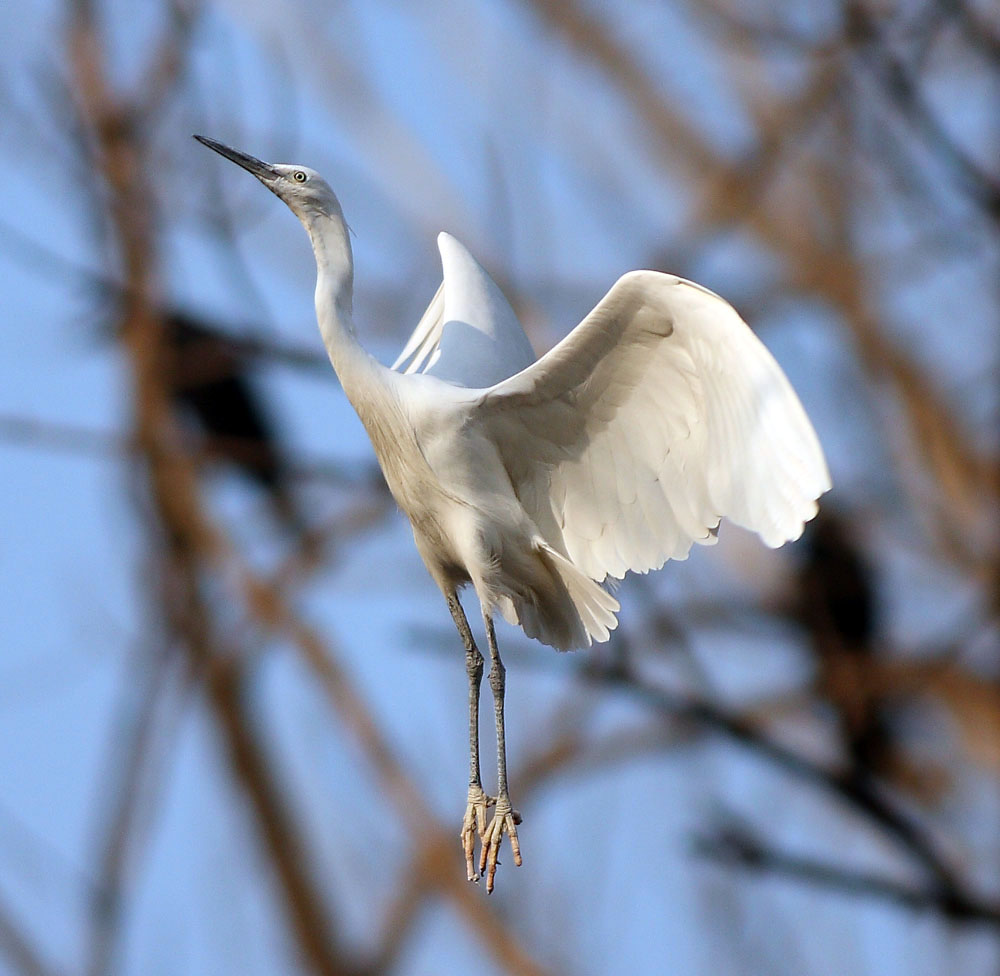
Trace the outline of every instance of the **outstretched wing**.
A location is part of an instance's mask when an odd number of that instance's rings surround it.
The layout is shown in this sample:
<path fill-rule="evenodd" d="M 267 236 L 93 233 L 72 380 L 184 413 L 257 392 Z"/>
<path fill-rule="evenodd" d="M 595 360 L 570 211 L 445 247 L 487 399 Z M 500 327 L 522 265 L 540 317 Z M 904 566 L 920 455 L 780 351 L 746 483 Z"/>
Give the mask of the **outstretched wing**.
<path fill-rule="evenodd" d="M 712 543 L 722 516 L 758 533 L 772 548 L 798 536 L 817 510 L 816 499 L 831 486 L 826 463 L 812 427 L 792 387 L 772 356 L 726 301 L 695 283 L 657 272 L 638 271 L 625 275 L 576 329 L 536 363 L 484 393 L 478 404 L 478 421 L 498 447 L 518 497 L 546 540 L 595 580 L 658 568 L 668 559 L 685 559 L 693 542 Z"/>
<path fill-rule="evenodd" d="M 462 244 L 445 232 L 437 237 L 443 268 L 443 282 L 392 368 L 405 373 L 423 372 L 459 386 L 474 388 L 490 387 L 523 369 L 535 360 L 534 352 L 513 310 L 496 284 Z"/>

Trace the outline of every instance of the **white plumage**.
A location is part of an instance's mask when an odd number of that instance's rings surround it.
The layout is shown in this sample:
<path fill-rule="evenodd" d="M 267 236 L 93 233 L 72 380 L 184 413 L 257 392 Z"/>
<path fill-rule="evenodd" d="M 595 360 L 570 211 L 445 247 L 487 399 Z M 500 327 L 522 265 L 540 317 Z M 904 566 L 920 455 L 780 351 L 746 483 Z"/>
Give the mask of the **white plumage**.
<path fill-rule="evenodd" d="M 817 510 L 816 499 L 831 486 L 826 465 L 814 431 L 785 375 L 761 342 L 721 297 L 685 279 L 648 270 L 626 273 L 576 329 L 544 357 L 532 364 L 527 340 L 507 302 L 485 272 L 453 237 L 440 235 L 444 282 L 396 365 L 413 358 L 410 367 L 470 388 L 497 373 L 511 373 L 477 395 L 458 394 L 466 429 L 475 429 L 495 446 L 517 500 L 545 543 L 593 581 L 660 568 L 667 559 L 686 559 L 692 543 L 713 544 L 722 516 L 756 532 L 772 548 L 798 536 Z M 528 634 L 562 649 L 607 639 L 617 602 L 579 586 L 581 626 L 567 630 L 515 600 L 497 599 L 497 607 L 510 622 L 524 625 Z M 451 286 L 460 271 L 464 288 Z"/>
<path fill-rule="evenodd" d="M 353 258 L 340 204 L 321 176 L 303 166 L 271 165 L 207 139 L 197 138 L 255 175 L 295 211 L 310 235 L 317 263 L 316 309 L 321 333 L 341 384 L 365 425 L 392 494 L 413 526 L 415 542 L 429 572 L 442 589 L 466 649 L 470 689 L 470 791 L 462 837 L 470 880 L 479 877 L 472 860 L 476 835 L 482 839 L 479 873 L 487 869 L 491 891 L 502 833 L 508 832 L 519 864 L 516 822 L 507 791 L 503 715 L 504 673 L 491 623 L 494 610 L 545 643 L 564 650 L 608 639 L 619 604 L 603 584 L 607 579 L 658 568 L 668 559 L 685 559 L 693 543 L 712 544 L 722 517 L 755 531 L 770 547 L 798 537 L 830 483 L 823 453 L 798 399 L 775 360 L 727 302 L 693 282 L 648 270 L 624 275 L 577 328 L 537 362 L 515 314 L 495 283 L 456 239 L 439 236 L 444 280 L 392 370 L 379 364 L 357 343 L 352 322 Z M 456 595 L 470 581 L 480 601 L 490 648 L 498 743 L 498 794 L 494 819 L 488 826 L 478 758 L 478 702 L 483 663 Z"/>

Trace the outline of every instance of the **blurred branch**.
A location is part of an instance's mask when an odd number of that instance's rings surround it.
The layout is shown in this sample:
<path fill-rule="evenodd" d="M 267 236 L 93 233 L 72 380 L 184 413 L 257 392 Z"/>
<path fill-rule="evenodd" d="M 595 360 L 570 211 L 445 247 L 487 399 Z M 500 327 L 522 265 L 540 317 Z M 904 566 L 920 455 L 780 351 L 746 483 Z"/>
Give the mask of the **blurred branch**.
<path fill-rule="evenodd" d="M 972 673 L 956 665 L 944 655 L 937 660 L 901 658 L 880 661 L 871 670 L 868 679 L 874 689 L 887 700 L 928 700 L 944 708 L 955 724 L 966 756 L 994 776 L 1000 773 L 1000 686 L 995 678 Z"/>
<path fill-rule="evenodd" d="M 97 976 L 110 970 L 123 909 L 126 883 L 130 867 L 135 858 L 142 812 L 147 805 L 150 770 L 156 752 L 162 753 L 166 744 L 156 737 L 157 708 L 166 690 L 170 661 L 165 651 L 158 650 L 144 663 L 146 671 L 137 689 L 127 681 L 122 704 L 123 718 L 113 725 L 112 736 L 113 756 L 99 792 L 107 805 L 100 830 L 103 847 L 91 902 L 90 950 L 85 972 L 91 976 Z"/>
<path fill-rule="evenodd" d="M 141 453 L 141 449 L 128 436 L 75 425 L 29 418 L 0 415 L 0 442 L 91 456 L 119 458 Z M 294 463 L 289 466 L 290 476 L 303 480 L 321 480 L 330 484 L 352 489 L 370 488 L 375 473 L 369 465 L 355 472 L 348 472 L 341 464 L 333 462 L 311 464 Z M 180 447 L 168 452 L 175 463 L 188 463 L 197 467 L 209 460 L 215 451 L 223 452 L 248 451 L 254 444 L 236 439 L 209 438 L 205 441 L 202 450 L 188 450 Z"/>
<path fill-rule="evenodd" d="M 578 773 L 584 775 L 595 773 L 605 768 L 619 768 L 624 764 L 651 755 L 661 755 L 669 749 L 691 741 L 675 723 L 668 724 L 661 721 L 657 727 L 625 730 L 608 734 L 596 740 L 588 739 L 580 730 L 568 730 L 561 735 L 550 737 L 544 746 L 538 748 L 522 763 L 513 779 L 518 785 L 518 795 L 525 796 L 532 791 L 550 788 L 558 777 Z"/>
<path fill-rule="evenodd" d="M 150 57 L 146 66 L 145 76 L 138 86 L 139 95 L 135 98 L 138 114 L 148 123 L 152 123 L 160 113 L 163 105 L 175 93 L 186 66 L 186 60 L 190 50 L 190 41 L 198 10 L 198 0 L 167 0 L 164 4 L 167 17 L 167 24 L 162 33 L 157 49 Z"/>
<path fill-rule="evenodd" d="M 27 976 L 60 976 L 60 971 L 48 965 L 41 957 L 13 918 L 6 905 L 0 900 L 0 955 L 6 957 L 14 972 Z"/>
<path fill-rule="evenodd" d="M 827 296 L 843 313 L 865 367 L 877 380 L 887 380 L 906 417 L 912 436 L 912 444 L 927 473 L 933 477 L 941 496 L 929 524 L 943 553 L 952 561 L 972 570 L 980 578 L 989 572 L 988 553 L 980 543 L 986 541 L 977 530 L 998 489 L 995 466 L 971 446 L 964 430 L 938 393 L 933 382 L 912 358 L 887 338 L 863 289 L 861 270 L 850 253 L 829 251 L 813 255 L 811 263 L 802 262 L 798 272 L 801 287 Z"/>
<path fill-rule="evenodd" d="M 559 30 L 583 56 L 597 65 L 629 99 L 639 117 L 656 135 L 665 166 L 682 165 L 706 190 L 701 197 L 702 235 L 743 219 L 762 241 L 788 260 L 792 279 L 801 287 L 824 298 L 841 311 L 859 347 L 863 362 L 872 374 L 888 379 L 904 408 L 925 463 L 951 505 L 944 503 L 938 513 L 947 536 L 937 537 L 947 552 L 965 566 L 972 565 L 981 577 L 993 571 L 988 557 L 969 548 L 969 516 L 997 493 L 996 467 L 972 447 L 968 437 L 915 360 L 885 338 L 865 293 L 862 269 L 841 249 L 825 248 L 815 235 L 803 232 L 801 222 L 787 220 L 779 209 L 745 205 L 753 198 L 744 196 L 746 158 L 728 164 L 697 129 L 665 97 L 631 52 L 614 37 L 611 25 L 595 17 L 576 0 L 524 0 L 549 25 Z M 817 58 L 809 80 L 779 108 L 772 111 L 773 119 L 807 118 L 830 92 L 844 93 L 835 83 L 835 60 Z M 753 151 L 754 171 L 764 175 L 782 140 L 782 125 L 778 123 Z M 663 264 L 656 258 L 651 267 Z"/>
<path fill-rule="evenodd" d="M 128 453 L 131 447 L 125 436 L 76 426 L 22 417 L 2 416 L 0 420 L 0 441 L 45 449 L 90 455 L 119 457 Z"/>
<path fill-rule="evenodd" d="M 975 7 L 975 5 L 964 0 L 937 0 L 938 8 L 957 19 L 966 39 L 988 57 L 996 68 L 1000 68 L 1000 36 Z"/>
<path fill-rule="evenodd" d="M 834 60 L 824 59 L 817 64 L 815 69 L 799 90 L 785 100 L 768 106 L 767 112 L 759 106 L 753 107 L 758 137 L 755 145 L 736 162 L 726 165 L 720 158 L 706 175 L 697 205 L 689 219 L 690 228 L 706 233 L 717 232 L 720 227 L 736 224 L 763 208 L 765 189 L 795 145 L 812 129 L 816 127 L 840 95 L 839 70 Z"/>
<path fill-rule="evenodd" d="M 232 768 L 253 806 L 258 828 L 281 882 L 293 928 L 305 958 L 316 973 L 326 976 L 354 973 L 357 968 L 348 959 L 340 943 L 337 925 L 329 905 L 325 904 L 306 867 L 311 861 L 306 846 L 255 733 L 246 697 L 246 677 L 239 658 L 207 660 L 203 673 L 217 720 L 223 733 Z"/>
<path fill-rule="evenodd" d="M 6 240 L 6 249 L 10 256 L 52 285 L 54 272 L 58 272 L 70 281 L 122 302 L 128 298 L 128 286 L 105 273 L 89 268 L 78 260 L 66 257 L 0 218 L 0 241 Z M 204 326 L 224 337 L 243 356 L 270 364 L 312 371 L 329 382 L 331 373 L 328 356 L 314 348 L 290 343 L 274 337 L 259 323 L 248 322 L 238 325 L 203 319 Z M 155 312 L 164 321 L 181 316 L 194 317 L 175 309 L 160 307 Z"/>
<path fill-rule="evenodd" d="M 868 777 L 858 775 L 855 770 L 834 768 L 812 760 L 773 740 L 745 719 L 735 717 L 709 702 L 692 699 L 655 686 L 630 670 L 591 670 L 581 673 L 582 680 L 620 689 L 638 700 L 672 718 L 697 724 L 725 737 L 797 778 L 822 788 L 911 857 L 927 874 L 942 896 L 955 901 L 976 901 L 965 894 L 962 881 L 940 856 L 934 843 L 917 822 L 907 815 Z"/>
<path fill-rule="evenodd" d="M 291 927 L 312 970 L 323 976 L 338 976 L 347 970 L 334 919 L 308 875 L 303 844 L 250 727 L 242 699 L 242 675 L 239 668 L 214 659 L 211 624 L 201 592 L 202 567 L 219 551 L 219 536 L 200 507 L 194 471 L 171 446 L 175 438 L 161 367 L 161 326 L 153 311 L 157 289 L 153 271 L 157 266 L 151 192 L 146 182 L 141 139 L 134 112 L 109 89 L 105 76 L 102 43 L 90 0 L 74 0 L 68 36 L 69 57 L 80 94 L 82 111 L 98 143 L 102 174 L 111 191 L 111 221 L 120 249 L 126 289 L 121 311 L 121 337 L 133 369 L 135 438 L 148 474 L 156 513 L 164 535 L 164 580 L 168 602 L 168 620 L 176 629 L 197 671 L 208 678 L 207 685 L 235 773 L 253 804 L 257 822 L 280 880 Z"/>
<path fill-rule="evenodd" d="M 743 9 L 723 0 L 698 0 L 689 5 L 694 14 L 702 16 L 714 26 L 724 32 L 726 41 L 739 45 L 752 44 L 762 49 L 775 48 L 782 53 L 808 56 L 814 58 L 829 53 L 839 45 L 839 39 L 813 38 L 799 29 L 792 29 L 774 15 L 767 20 L 751 19 Z"/>
<path fill-rule="evenodd" d="M 1000 905 L 968 898 L 960 892 L 934 887 L 920 889 L 880 875 L 846 869 L 839 866 L 780 851 L 766 845 L 756 833 L 745 824 L 730 823 L 695 839 L 695 849 L 699 854 L 725 865 L 741 867 L 755 873 L 776 875 L 834 890 L 850 895 L 890 901 L 910 909 L 931 910 L 953 921 L 967 923 L 984 923 L 993 927 L 1000 927 Z"/>
<path fill-rule="evenodd" d="M 655 137 L 661 150 L 667 157 L 690 165 L 694 170 L 709 173 L 719 168 L 716 153 L 703 137 L 664 100 L 661 88 L 651 80 L 632 51 L 614 35 L 613 22 L 595 15 L 577 0 L 524 0 L 525 4 L 548 26 L 562 35 L 588 60 L 598 65 L 628 97 Z"/>
<path fill-rule="evenodd" d="M 984 213 L 995 221 L 1000 221 L 1000 179 L 982 169 L 955 141 L 943 127 L 923 97 L 918 85 L 904 61 L 895 55 L 877 18 L 868 11 L 863 2 L 852 0 L 847 7 L 847 34 L 857 45 L 862 62 L 870 68 L 890 100 L 937 155 L 951 167 L 964 190 Z"/>
<path fill-rule="evenodd" d="M 475 932 L 506 971 L 523 976 L 539 976 L 543 971 L 525 952 L 509 929 L 484 904 L 477 888 L 468 884 L 460 867 L 459 848 L 455 832 L 442 828 L 426 804 L 421 793 L 403 767 L 338 661 L 333 648 L 293 611 L 280 591 L 244 569 L 242 581 L 247 602 L 259 622 L 268 629 L 291 640 L 319 681 L 331 704 L 333 713 L 350 729 L 380 781 L 382 791 L 395 805 L 419 853 L 412 869 L 415 875 L 426 879 L 420 889 L 436 890 L 449 899 L 470 928 Z"/>

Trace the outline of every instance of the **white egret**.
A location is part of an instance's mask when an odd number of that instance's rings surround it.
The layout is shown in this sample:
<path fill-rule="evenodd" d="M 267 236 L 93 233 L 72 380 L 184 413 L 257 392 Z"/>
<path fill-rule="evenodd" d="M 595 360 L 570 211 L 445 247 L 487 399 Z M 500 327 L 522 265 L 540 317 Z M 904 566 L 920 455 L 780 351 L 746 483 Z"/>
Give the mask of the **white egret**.
<path fill-rule="evenodd" d="M 485 873 L 491 891 L 502 837 L 508 833 L 516 864 L 522 863 L 506 774 L 504 715 L 505 674 L 493 627 L 494 611 L 546 644 L 564 651 L 608 639 L 619 603 L 603 584 L 632 570 L 642 573 L 687 556 L 692 543 L 713 544 L 722 516 L 754 531 L 772 548 L 799 536 L 830 483 L 824 456 L 800 402 L 779 366 L 730 305 L 707 289 L 684 279 L 648 270 L 624 274 L 580 325 L 538 361 L 512 309 L 490 277 L 452 236 L 439 235 L 445 280 L 392 369 L 377 362 L 357 341 L 352 318 L 353 261 L 347 226 L 337 197 L 317 172 L 304 166 L 267 163 L 199 135 L 197 140 L 249 171 L 289 206 L 309 233 L 317 265 L 315 303 L 320 332 L 341 385 L 368 432 L 388 486 L 411 523 L 418 551 L 445 598 L 465 648 L 469 683 L 470 783 L 461 836 L 470 881 Z M 484 662 L 456 594 L 470 582 L 479 600 L 489 646 L 497 741 L 498 791 L 494 802 L 483 790 L 479 769 L 478 706 Z"/>

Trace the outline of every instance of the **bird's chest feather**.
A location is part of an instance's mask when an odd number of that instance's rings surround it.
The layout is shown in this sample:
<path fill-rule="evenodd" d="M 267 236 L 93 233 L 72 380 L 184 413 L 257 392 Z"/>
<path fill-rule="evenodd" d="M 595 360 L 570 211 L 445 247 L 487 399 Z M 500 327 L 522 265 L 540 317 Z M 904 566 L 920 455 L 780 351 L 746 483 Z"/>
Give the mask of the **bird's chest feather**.
<path fill-rule="evenodd" d="M 448 545 L 450 511 L 461 502 L 449 482 L 447 475 L 435 469 L 423 450 L 427 443 L 433 448 L 449 435 L 442 430 L 429 429 L 425 420 L 421 430 L 397 401 L 383 403 L 378 410 L 359 410 L 387 484 L 397 504 L 413 525 L 415 535 L 426 538 L 434 550 L 441 551 L 453 548 Z"/>
<path fill-rule="evenodd" d="M 411 522 L 418 547 L 432 575 L 456 579 L 467 576 L 474 563 L 479 563 L 484 545 L 483 527 L 518 518 L 513 491 L 494 448 L 465 425 L 461 416 L 444 410 L 409 411 L 397 402 L 392 409 L 384 408 L 362 417 L 392 496 Z"/>

